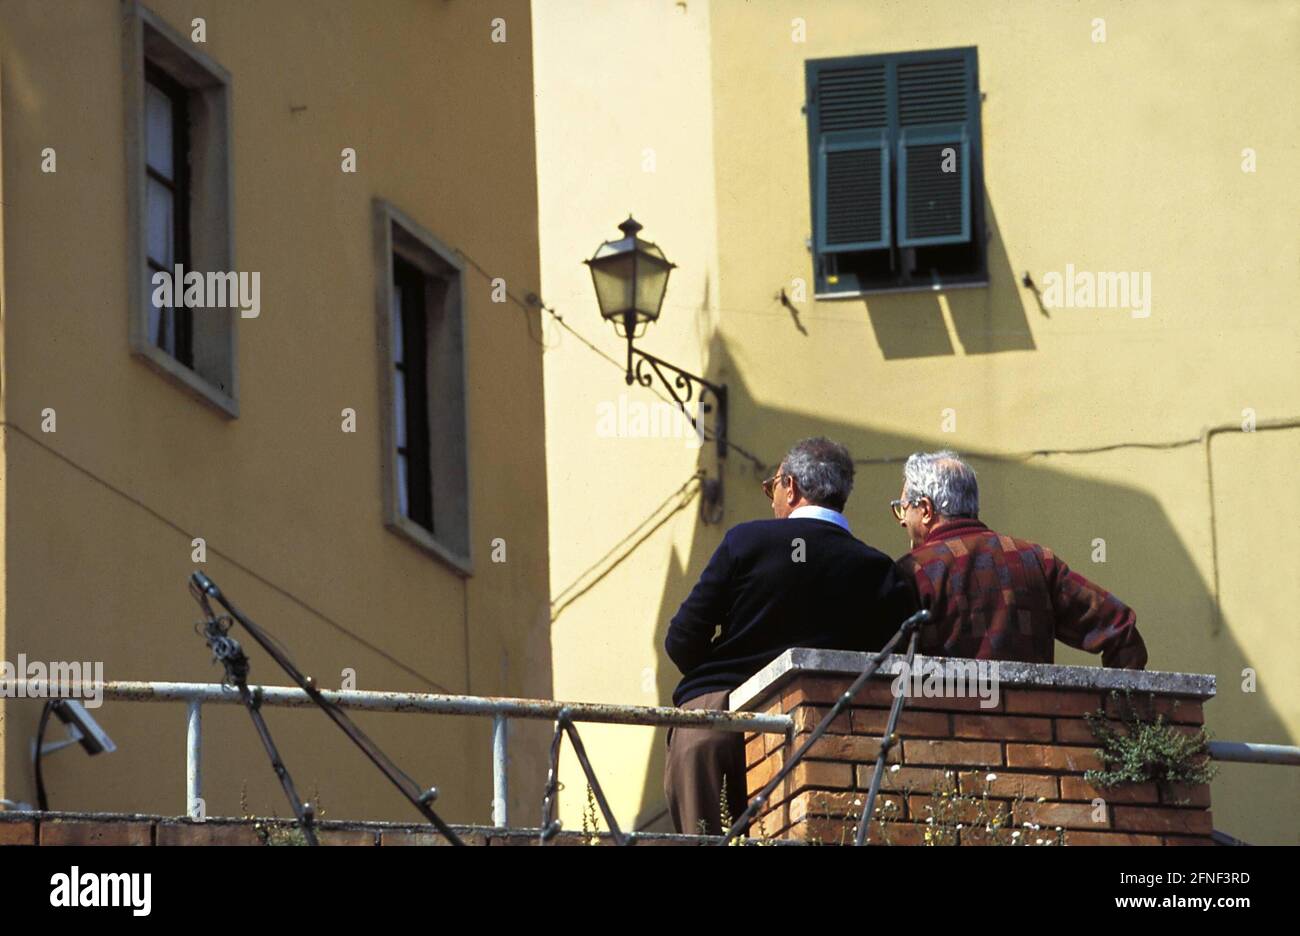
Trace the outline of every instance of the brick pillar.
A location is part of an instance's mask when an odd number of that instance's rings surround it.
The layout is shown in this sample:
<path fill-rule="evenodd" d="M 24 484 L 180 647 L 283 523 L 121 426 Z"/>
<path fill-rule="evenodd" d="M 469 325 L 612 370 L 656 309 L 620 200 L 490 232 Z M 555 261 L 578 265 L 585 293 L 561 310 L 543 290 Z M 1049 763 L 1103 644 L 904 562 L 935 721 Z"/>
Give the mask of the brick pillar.
<path fill-rule="evenodd" d="M 1109 845 L 1212 844 L 1209 784 L 1188 788 L 1158 789 L 1154 783 L 1098 791 L 1084 780 L 1084 771 L 1102 767 L 1085 714 L 1103 709 L 1115 715 L 1110 690 L 1128 685 L 1141 710 L 1159 712 L 1180 731 L 1195 732 L 1203 723 L 1202 702 L 1213 694 L 1213 676 L 1135 672 L 1021 664 L 1001 664 L 997 705 L 976 697 L 908 698 L 882 780 L 876 815 L 886 823 L 871 822 L 870 839 L 879 844 L 926 844 L 928 834 L 935 844 L 1035 843 Z M 773 794 L 753 833 L 771 838 L 851 844 L 872 777 L 893 696 L 890 687 L 900 661 L 893 657 L 884 674 L 869 682 Z M 749 795 L 757 794 L 807 738 L 868 659 L 867 654 L 790 650 L 732 696 L 732 707 L 792 716 L 796 733 L 790 745 L 778 734 L 746 734 Z"/>

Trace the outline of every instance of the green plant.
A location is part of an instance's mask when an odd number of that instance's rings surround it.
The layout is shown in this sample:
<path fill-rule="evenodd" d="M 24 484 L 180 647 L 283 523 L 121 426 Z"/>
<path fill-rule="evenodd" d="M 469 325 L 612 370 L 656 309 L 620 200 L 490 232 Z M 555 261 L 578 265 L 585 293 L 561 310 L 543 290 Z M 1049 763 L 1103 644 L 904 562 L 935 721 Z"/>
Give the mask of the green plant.
<path fill-rule="evenodd" d="M 297 825 L 287 826 L 274 821 L 259 820 L 253 827 L 261 839 L 264 845 L 279 846 L 304 846 L 308 844 L 305 835 Z"/>
<path fill-rule="evenodd" d="M 965 832 L 984 832 L 987 843 L 1001 845 L 1065 845 L 1064 828 L 1057 827 L 1052 831 L 1033 821 L 1037 803 L 1046 802 L 1044 797 L 1031 803 L 1022 793 L 1010 801 L 990 800 L 989 790 L 997 775 L 986 772 L 984 787 L 980 794 L 960 793 L 954 771 L 946 771 L 931 787 L 929 800 L 923 807 L 925 816 L 916 815 L 907 820 L 922 825 L 924 844 L 930 846 L 959 845 Z M 897 800 L 888 798 L 876 805 L 868 836 L 871 844 L 894 845 L 893 831 L 905 820 Z M 829 805 L 823 793 L 819 813 L 843 820 L 838 844 L 847 845 L 854 843 L 861 811 L 850 808 L 840 814 Z M 908 784 L 901 789 L 903 802 L 910 800 L 914 788 Z M 1017 822 L 1014 816 L 1026 812 L 1031 815 L 1025 822 Z M 814 832 L 809 839 L 810 844 L 824 844 Z M 862 807 L 862 797 L 852 800 L 853 807 Z"/>
<path fill-rule="evenodd" d="M 306 835 L 296 823 L 290 824 L 280 820 L 274 810 L 270 819 L 257 817 L 250 809 L 248 801 L 247 780 L 241 782 L 240 801 L 241 816 L 243 820 L 253 822 L 253 828 L 263 845 L 307 846 Z M 313 802 L 316 806 L 314 819 L 318 820 L 324 816 L 324 810 L 320 804 L 321 798 L 318 785 L 313 790 Z"/>
<path fill-rule="evenodd" d="M 823 791 L 816 802 L 820 808 L 810 811 L 817 815 L 840 820 L 840 830 L 837 845 L 845 846 L 854 844 L 866 794 L 855 795 L 852 803 L 840 813 L 828 799 L 828 794 Z M 873 844 L 893 845 L 890 827 L 890 814 L 898 808 L 892 800 L 885 800 L 875 807 L 874 829 L 869 826 L 868 839 Z M 809 845 L 826 845 L 814 824 L 809 832 L 806 840 Z"/>
<path fill-rule="evenodd" d="M 728 800 L 727 776 L 723 776 L 719 798 L 719 826 L 724 836 L 734 823 L 736 818 L 731 815 Z M 742 833 L 729 841 L 727 844 L 733 846 L 742 846 L 748 843 L 760 843 L 764 840 L 761 833 L 752 837 L 747 833 Z M 704 821 L 699 820 L 700 834 L 708 834 Z"/>
<path fill-rule="evenodd" d="M 734 823 L 736 817 L 731 816 L 728 800 L 727 778 L 723 776 L 719 799 L 719 811 L 720 827 L 724 835 Z M 754 834 L 742 833 L 731 840 L 728 845 L 737 846 L 770 844 L 769 840 L 760 832 Z M 699 819 L 697 823 L 697 835 L 710 835 L 705 819 Z M 750 828 L 754 828 L 752 822 Z"/>
<path fill-rule="evenodd" d="M 1209 762 L 1208 745 L 1210 737 L 1205 730 L 1188 731 L 1166 723 L 1164 714 L 1141 714 L 1133 701 L 1131 692 L 1126 690 L 1122 699 L 1117 691 L 1110 695 L 1116 701 L 1121 728 L 1117 728 L 1102 710 L 1084 716 L 1100 746 L 1099 754 L 1105 769 L 1085 771 L 1085 780 L 1099 789 L 1110 789 L 1127 785 L 1155 782 L 1166 792 L 1174 785 L 1200 785 L 1211 781 L 1218 770 Z"/>
<path fill-rule="evenodd" d="M 598 806 L 592 786 L 588 784 L 586 790 L 586 802 L 582 814 L 582 832 L 587 844 L 592 845 L 600 845 L 600 818 L 598 814 Z"/>
<path fill-rule="evenodd" d="M 727 777 L 723 775 L 719 800 L 720 828 L 724 834 L 731 828 L 735 820 L 731 815 L 728 803 Z M 734 838 L 727 844 L 731 845 L 742 845 L 742 839 L 746 837 L 742 835 Z"/>
<path fill-rule="evenodd" d="M 979 795 L 960 792 L 953 771 L 948 771 L 932 787 L 930 799 L 925 808 L 927 813 L 924 837 L 925 845 L 959 845 L 964 833 L 984 833 L 983 840 L 992 845 L 1065 845 L 1065 833 L 1062 827 L 1047 831 L 1036 821 L 1037 804 L 1045 802 L 1045 796 L 1031 802 L 1022 791 L 1009 801 L 998 799 L 990 801 L 989 793 L 997 774 L 986 772 L 983 788 Z M 1015 817 L 1023 812 L 1031 817 L 1019 823 Z"/>

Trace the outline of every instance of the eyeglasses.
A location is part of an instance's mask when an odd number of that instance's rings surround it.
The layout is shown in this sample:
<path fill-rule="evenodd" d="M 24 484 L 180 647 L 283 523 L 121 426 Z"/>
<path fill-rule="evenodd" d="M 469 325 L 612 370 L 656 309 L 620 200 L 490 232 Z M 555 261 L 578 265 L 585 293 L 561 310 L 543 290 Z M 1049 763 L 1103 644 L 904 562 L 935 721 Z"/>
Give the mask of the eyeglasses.
<path fill-rule="evenodd" d="M 905 516 L 907 507 L 912 506 L 919 506 L 927 499 L 926 495 L 922 497 L 911 501 L 897 499 L 890 501 L 890 505 L 893 515 L 899 522 L 903 521 Z"/>
<path fill-rule="evenodd" d="M 778 482 L 785 479 L 778 470 L 777 474 L 761 482 L 761 487 L 766 498 L 770 501 L 773 497 L 775 488 Z"/>

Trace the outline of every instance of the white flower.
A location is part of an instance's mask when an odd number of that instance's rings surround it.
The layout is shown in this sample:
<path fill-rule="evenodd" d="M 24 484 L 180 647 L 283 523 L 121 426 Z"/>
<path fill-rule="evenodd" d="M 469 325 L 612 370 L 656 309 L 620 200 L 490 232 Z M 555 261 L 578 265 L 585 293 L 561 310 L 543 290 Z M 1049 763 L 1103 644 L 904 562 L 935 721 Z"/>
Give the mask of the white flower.
<path fill-rule="evenodd" d="M 901 765 L 895 764 L 890 766 L 889 770 L 892 773 L 898 772 Z"/>
<path fill-rule="evenodd" d="M 963 828 L 963 824 L 960 823 L 956 825 L 957 830 L 961 830 Z"/>
<path fill-rule="evenodd" d="M 1042 845 L 1045 841 L 1041 839 L 1036 839 L 1035 844 L 1038 845 Z"/>
<path fill-rule="evenodd" d="M 853 801 L 853 805 L 858 806 L 859 806 L 863 803 L 860 799 L 856 799 Z"/>
<path fill-rule="evenodd" d="M 1019 838 L 1021 834 L 1019 831 L 1014 831 L 1012 834 L 1012 838 L 1015 839 Z"/>
<path fill-rule="evenodd" d="M 986 777 L 986 782 L 991 783 L 997 780 L 997 775 L 994 773 L 988 773 Z"/>
<path fill-rule="evenodd" d="M 932 825 L 934 821 L 933 817 L 927 818 L 927 824 L 928 824 Z"/>

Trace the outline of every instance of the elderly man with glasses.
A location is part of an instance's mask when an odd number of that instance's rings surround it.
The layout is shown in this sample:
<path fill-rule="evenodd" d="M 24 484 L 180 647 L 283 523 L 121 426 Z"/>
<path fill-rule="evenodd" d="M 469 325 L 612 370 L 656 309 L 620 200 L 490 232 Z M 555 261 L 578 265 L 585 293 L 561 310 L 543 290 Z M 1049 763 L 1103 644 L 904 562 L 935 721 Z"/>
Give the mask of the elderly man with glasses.
<path fill-rule="evenodd" d="M 673 695 L 673 704 L 690 709 L 727 710 L 729 693 L 788 648 L 801 647 L 878 651 L 914 608 L 911 590 L 889 557 L 853 537 L 843 511 L 853 485 L 854 465 L 845 447 L 820 437 L 798 442 L 785 457 L 775 475 L 762 484 L 776 519 L 745 522 L 729 530 L 671 623 L 664 647 L 684 675 Z M 673 822 L 678 832 L 719 834 L 723 788 L 731 818 L 738 818 L 747 805 L 744 745 L 741 733 L 673 727 L 669 732 L 664 788 Z"/>
<path fill-rule="evenodd" d="M 898 564 L 915 589 L 920 607 L 930 611 L 930 621 L 922 627 L 919 645 L 921 653 L 977 659 L 1053 663 L 1055 640 L 1100 655 L 1105 667 L 1143 669 L 1148 655 L 1136 625 L 1136 613 L 1113 595 L 1073 571 L 1047 547 L 996 533 L 979 520 L 979 495 L 975 473 L 956 453 L 945 451 L 913 454 L 906 460 L 901 498 L 890 502 L 896 521 L 908 531 L 912 549 Z"/>

